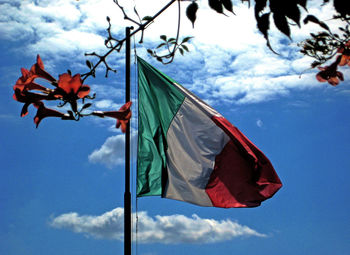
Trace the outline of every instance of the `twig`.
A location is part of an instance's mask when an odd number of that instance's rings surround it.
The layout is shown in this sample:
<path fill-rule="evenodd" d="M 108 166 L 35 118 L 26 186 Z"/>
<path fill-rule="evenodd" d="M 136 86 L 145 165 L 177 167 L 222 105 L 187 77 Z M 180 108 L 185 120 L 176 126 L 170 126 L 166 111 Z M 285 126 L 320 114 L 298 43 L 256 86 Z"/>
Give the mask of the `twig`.
<path fill-rule="evenodd" d="M 94 75 L 97 68 L 102 62 L 107 66 L 106 64 L 106 60 L 109 55 L 114 51 L 120 51 L 126 39 L 127 38 L 124 38 L 120 40 L 118 40 L 112 37 L 110 33 L 110 26 L 107 30 L 109 31 L 109 39 L 106 43 L 107 45 L 109 41 L 111 44 L 108 48 L 109 48 L 109 52 L 108 50 L 103 56 L 93 55 L 99 58 L 98 62 L 91 67 L 90 71 L 81 75 L 82 79 L 83 83 L 89 76 Z M 139 32 L 144 30 L 161 14 L 168 8 L 177 0 L 172 0 L 168 3 L 164 7 L 148 20 L 145 23 L 141 24 L 137 22 L 138 28 L 131 33 L 130 38 Z M 117 45 L 112 46 L 111 40 L 117 41 Z M 112 0 L 120 7 L 121 7 L 118 2 L 117 0 Z M 124 14 L 123 6 L 121 9 Z M 132 21 L 131 19 L 127 17 L 128 20 Z"/>

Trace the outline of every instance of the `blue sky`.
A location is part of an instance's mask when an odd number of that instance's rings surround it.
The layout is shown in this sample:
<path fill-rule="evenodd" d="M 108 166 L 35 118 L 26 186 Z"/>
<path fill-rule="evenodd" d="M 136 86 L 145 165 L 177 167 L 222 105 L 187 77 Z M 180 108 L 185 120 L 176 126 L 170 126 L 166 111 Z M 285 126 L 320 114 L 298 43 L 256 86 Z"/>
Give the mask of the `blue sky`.
<path fill-rule="evenodd" d="M 284 185 L 276 195 L 257 208 L 241 209 L 204 208 L 181 202 L 152 197 L 139 199 L 137 204 L 139 221 L 138 245 L 134 244 L 134 252 L 140 255 L 181 254 L 318 254 L 349 254 L 350 223 L 348 214 L 350 210 L 348 194 L 350 189 L 347 181 L 350 177 L 350 120 L 349 116 L 350 74 L 349 69 L 342 69 L 346 79 L 337 88 L 315 80 L 316 70 L 307 70 L 311 61 L 298 53 L 297 43 L 310 31 L 294 29 L 292 42 L 276 31 L 271 32 L 272 45 L 282 56 L 277 56 L 267 49 L 263 38 L 257 31 L 252 11 L 238 1 L 234 8 L 238 16 L 218 16 L 204 5 L 200 9 L 194 31 L 189 20 L 183 19 L 181 30 L 184 35 L 194 35 L 190 53 L 176 58 L 172 65 L 163 66 L 148 57 L 145 49 L 159 44 L 159 34 L 175 35 L 176 24 L 168 21 L 176 19 L 176 8 L 171 9 L 146 31 L 145 45 L 137 45 L 136 50 L 139 55 L 208 102 L 253 141 L 271 160 Z M 123 164 L 123 137 L 110 120 L 87 118 L 77 122 L 62 121 L 58 119 L 44 119 L 37 130 L 33 122 L 35 111 L 32 107 L 28 116 L 20 118 L 21 105 L 12 99 L 12 87 L 19 76 L 21 67 L 30 68 L 39 53 L 48 71 L 55 77 L 69 69 L 74 73 L 86 71 L 84 52 L 105 52 L 103 44 L 107 24 L 105 16 L 110 16 L 114 25 L 113 32 L 123 37 L 125 23 L 119 10 L 111 0 L 6 1 L 0 1 L 0 124 L 0 157 L 2 164 L 0 176 L 0 254 L 12 255 L 27 254 L 65 254 L 69 255 L 92 254 L 122 254 L 124 169 Z M 93 102 L 96 110 L 115 110 L 122 106 L 124 94 L 124 54 L 110 56 L 110 63 L 119 70 L 105 79 L 102 71 L 96 79 L 89 78 L 86 82 L 98 96 Z M 140 16 L 153 15 L 166 1 L 155 1 L 151 4 L 136 0 Z M 322 8 L 311 5 L 309 10 L 327 20 L 331 12 L 329 5 Z M 133 67 L 133 91 L 135 91 L 135 64 Z M 135 130 L 136 114 L 134 105 L 133 129 Z M 132 209 L 136 210 L 135 198 Z M 311 24 L 308 29 L 316 29 Z M 136 148 L 133 144 L 133 157 Z"/>

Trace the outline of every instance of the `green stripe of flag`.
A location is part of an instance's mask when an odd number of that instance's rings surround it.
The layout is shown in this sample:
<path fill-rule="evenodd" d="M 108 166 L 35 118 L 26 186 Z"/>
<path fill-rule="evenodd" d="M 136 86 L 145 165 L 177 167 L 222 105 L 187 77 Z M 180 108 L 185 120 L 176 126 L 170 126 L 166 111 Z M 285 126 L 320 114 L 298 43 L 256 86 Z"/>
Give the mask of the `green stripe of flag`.
<path fill-rule="evenodd" d="M 139 110 L 138 137 L 137 180 L 137 196 L 141 196 L 162 195 L 162 179 L 164 179 L 166 172 L 166 148 L 167 150 L 166 134 L 173 119 L 185 98 L 185 97 L 173 84 L 174 81 L 150 65 L 142 59 L 138 57 L 138 82 L 139 86 L 138 93 L 138 106 Z"/>

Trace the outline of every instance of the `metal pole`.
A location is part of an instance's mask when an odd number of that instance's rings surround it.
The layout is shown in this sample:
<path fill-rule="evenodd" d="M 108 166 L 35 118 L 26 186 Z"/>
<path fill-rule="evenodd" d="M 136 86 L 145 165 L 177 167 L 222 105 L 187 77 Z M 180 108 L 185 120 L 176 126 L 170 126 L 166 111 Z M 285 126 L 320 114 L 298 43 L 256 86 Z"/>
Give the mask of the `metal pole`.
<path fill-rule="evenodd" d="M 131 214 L 131 204 L 130 181 L 130 121 L 127 125 L 125 137 L 125 182 L 124 205 L 124 255 L 131 255 L 131 241 L 132 237 Z M 126 82 L 125 97 L 126 102 L 130 102 L 130 58 L 131 60 L 130 51 L 130 27 L 126 27 L 126 61 L 125 72 L 126 76 L 125 77 Z"/>

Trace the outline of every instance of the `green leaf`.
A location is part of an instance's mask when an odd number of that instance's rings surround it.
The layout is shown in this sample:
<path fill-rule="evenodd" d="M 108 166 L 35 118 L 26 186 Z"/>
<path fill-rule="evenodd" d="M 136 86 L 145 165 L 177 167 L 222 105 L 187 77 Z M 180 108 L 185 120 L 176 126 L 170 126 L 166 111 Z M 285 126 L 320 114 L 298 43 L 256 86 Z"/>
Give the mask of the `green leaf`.
<path fill-rule="evenodd" d="M 349 0 L 334 0 L 334 7 L 337 12 L 344 18 L 346 18 L 349 14 L 350 16 L 350 4 Z"/>
<path fill-rule="evenodd" d="M 134 6 L 134 10 L 135 14 L 139 17 L 139 15 L 137 11 L 136 6 Z"/>
<path fill-rule="evenodd" d="M 191 21 L 193 28 L 194 26 L 194 25 L 196 18 L 196 14 L 198 9 L 198 5 L 197 3 L 193 1 L 187 8 L 186 10 L 186 14 L 187 18 Z"/>
<path fill-rule="evenodd" d="M 260 12 L 265 8 L 267 4 L 267 0 L 255 0 L 255 15 L 256 17 L 259 16 Z"/>
<path fill-rule="evenodd" d="M 154 52 L 150 49 L 147 49 L 147 52 L 152 56 L 154 56 Z"/>
<path fill-rule="evenodd" d="M 92 104 L 90 103 L 86 103 L 88 104 L 84 104 L 81 109 L 81 111 L 88 108 L 92 106 Z"/>
<path fill-rule="evenodd" d="M 273 16 L 274 22 L 277 28 L 283 33 L 290 38 L 290 30 L 289 25 L 287 19 L 283 14 L 277 13 L 273 13 Z"/>
<path fill-rule="evenodd" d="M 301 6 L 306 10 L 307 10 L 306 4 L 307 6 L 307 0 L 297 0 L 297 4 Z"/>
<path fill-rule="evenodd" d="M 187 46 L 185 45 L 181 45 L 182 48 L 188 52 L 189 52 L 189 50 Z"/>
<path fill-rule="evenodd" d="M 308 15 L 303 21 L 304 24 L 308 24 L 306 23 L 311 22 L 318 24 L 319 24 L 320 21 L 313 15 Z"/>
<path fill-rule="evenodd" d="M 234 13 L 233 10 L 233 6 L 231 0 L 221 0 L 222 3 L 226 10 L 230 11 L 230 12 Z"/>
<path fill-rule="evenodd" d="M 314 61 L 311 65 L 311 68 L 314 68 L 322 64 L 322 63 L 318 61 Z"/>
<path fill-rule="evenodd" d="M 217 12 L 222 14 L 223 12 L 223 7 L 221 2 L 219 1 L 221 0 L 208 0 L 208 3 L 210 7 L 211 8 Z"/>
<path fill-rule="evenodd" d="M 295 4 L 291 5 L 287 8 L 286 9 L 285 15 L 289 18 L 292 19 L 300 28 L 300 11 L 297 5 L 296 4 L 294 5 Z"/>
<path fill-rule="evenodd" d="M 179 50 L 182 56 L 184 54 L 184 50 L 181 48 L 179 48 Z"/>
<path fill-rule="evenodd" d="M 86 64 L 90 70 L 91 68 L 92 70 L 92 62 L 88 60 L 86 60 Z"/>
<path fill-rule="evenodd" d="M 329 30 L 329 28 L 327 24 L 323 22 L 319 22 L 321 23 L 319 25 L 326 30 L 330 31 Z"/>
<path fill-rule="evenodd" d="M 145 16 L 145 18 L 144 16 L 142 20 L 145 21 L 149 21 L 153 19 L 153 17 L 151 16 Z"/>
<path fill-rule="evenodd" d="M 168 41 L 169 43 L 177 40 L 175 38 L 172 38 L 168 39 Z"/>
<path fill-rule="evenodd" d="M 320 37 L 327 37 L 331 35 L 327 32 L 322 32 L 317 35 Z M 333 35 L 336 36 L 336 34 Z"/>
<path fill-rule="evenodd" d="M 194 37 L 185 37 L 182 41 L 181 45 L 183 43 L 185 43 L 189 41 L 189 40 L 193 38 Z"/>
<path fill-rule="evenodd" d="M 269 23 L 270 25 L 269 19 L 270 13 L 266 13 L 261 16 L 262 17 L 257 17 L 257 26 L 260 32 L 264 35 L 265 39 L 269 38 L 268 37 Z"/>
<path fill-rule="evenodd" d="M 161 39 L 165 41 L 167 40 L 167 36 L 165 35 L 161 35 L 160 38 Z"/>
<path fill-rule="evenodd" d="M 166 45 L 166 43 L 162 43 L 158 45 L 157 48 L 157 49 Z"/>
<path fill-rule="evenodd" d="M 330 31 L 329 30 L 329 27 L 323 22 L 318 20 L 314 15 L 309 15 L 304 19 L 303 23 L 304 21 L 304 24 L 307 24 L 308 22 L 312 22 L 319 25 L 320 26 L 326 30 Z"/>

